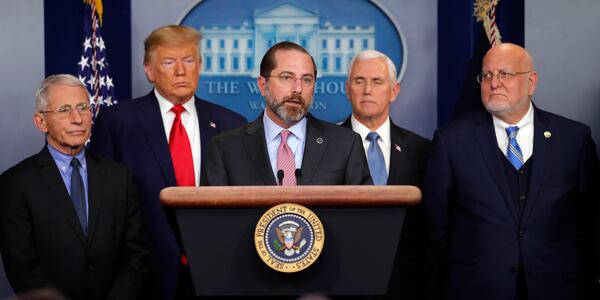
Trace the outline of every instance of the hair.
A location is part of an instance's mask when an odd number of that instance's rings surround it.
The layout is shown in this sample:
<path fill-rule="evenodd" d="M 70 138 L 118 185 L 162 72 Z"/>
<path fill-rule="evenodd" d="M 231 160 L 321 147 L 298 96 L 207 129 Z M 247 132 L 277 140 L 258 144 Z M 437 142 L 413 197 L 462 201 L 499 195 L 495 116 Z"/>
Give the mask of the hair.
<path fill-rule="evenodd" d="M 355 55 L 352 59 L 348 71 L 348 78 L 350 78 L 353 66 L 354 66 L 355 62 L 360 60 L 375 59 L 383 58 L 386 63 L 389 75 L 390 80 L 393 84 L 397 84 L 396 68 L 392 60 L 386 55 L 376 50 L 364 50 Z"/>
<path fill-rule="evenodd" d="M 301 46 L 295 43 L 287 41 L 283 41 L 276 44 L 269 49 L 265 54 L 260 64 L 260 75 L 264 77 L 270 76 L 273 69 L 277 68 L 277 63 L 275 57 L 276 51 L 285 50 L 295 50 L 307 54 L 311 59 L 313 66 L 315 79 L 317 75 L 317 71 L 316 64 L 313 58 L 308 51 Z"/>
<path fill-rule="evenodd" d="M 68 74 L 57 74 L 49 76 L 43 80 L 38 89 L 36 93 L 36 100 L 35 105 L 37 113 L 48 109 L 48 94 L 51 88 L 55 86 L 62 86 L 81 87 L 86 91 L 86 95 L 88 95 L 86 87 L 80 80 L 72 75 Z"/>
<path fill-rule="evenodd" d="M 179 45 L 189 43 L 196 45 L 200 63 L 202 59 L 200 51 L 200 42 L 202 37 L 201 33 L 192 27 L 176 25 L 168 25 L 156 29 L 150 33 L 150 34 L 144 41 L 144 63 L 149 63 L 153 52 L 157 47 L 167 45 Z"/>

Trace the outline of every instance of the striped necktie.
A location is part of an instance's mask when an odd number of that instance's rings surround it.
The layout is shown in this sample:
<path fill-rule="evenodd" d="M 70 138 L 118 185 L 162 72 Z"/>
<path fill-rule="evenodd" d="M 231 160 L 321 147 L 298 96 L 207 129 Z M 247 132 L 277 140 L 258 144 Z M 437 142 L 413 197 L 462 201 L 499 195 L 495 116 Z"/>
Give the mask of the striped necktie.
<path fill-rule="evenodd" d="M 516 138 L 519 128 L 516 126 L 510 126 L 505 129 L 509 138 L 509 141 L 507 149 L 507 158 L 515 168 L 515 169 L 519 170 L 522 166 L 524 164 L 522 152 L 517 142 Z"/>

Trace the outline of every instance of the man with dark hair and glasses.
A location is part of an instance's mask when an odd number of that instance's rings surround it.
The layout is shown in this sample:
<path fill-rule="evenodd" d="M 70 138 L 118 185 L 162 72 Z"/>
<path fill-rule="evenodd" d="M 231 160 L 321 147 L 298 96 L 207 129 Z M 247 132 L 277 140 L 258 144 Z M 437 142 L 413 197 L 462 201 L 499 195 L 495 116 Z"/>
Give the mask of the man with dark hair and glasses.
<path fill-rule="evenodd" d="M 426 173 L 423 194 L 423 207 L 429 237 L 446 272 L 446 292 L 449 299 L 599 299 L 599 233 L 600 167 L 595 145 L 588 126 L 539 109 L 532 101 L 538 78 L 530 52 L 519 46 L 506 43 L 491 48 L 483 58 L 482 71 L 477 78 L 481 85 L 481 98 L 486 110 L 462 118 L 442 127 L 435 133 L 432 151 Z"/>
<path fill-rule="evenodd" d="M 70 299 L 135 299 L 140 297 L 141 288 L 147 271 L 147 252 L 143 238 L 141 215 L 131 172 L 125 167 L 96 155 L 85 149 L 84 145 L 90 136 L 92 121 L 89 96 L 85 87 L 77 78 L 71 75 L 52 75 L 43 81 L 36 95 L 36 112 L 32 118 L 36 127 L 46 135 L 46 146 L 37 154 L 28 158 L 0 175 L 0 246 L 7 276 L 15 292 L 20 293 L 49 288 Z"/>
<path fill-rule="evenodd" d="M 260 75 L 257 80 L 261 95 L 265 97 L 266 103 L 265 111 L 254 122 L 216 137 L 210 142 L 206 170 L 202 179 L 207 185 L 299 185 L 355 185 L 372 183 L 360 137 L 352 131 L 317 119 L 308 112 L 313 99 L 317 71 L 313 58 L 303 47 L 291 42 L 280 42 L 269 49 L 262 59 L 260 67 Z"/>

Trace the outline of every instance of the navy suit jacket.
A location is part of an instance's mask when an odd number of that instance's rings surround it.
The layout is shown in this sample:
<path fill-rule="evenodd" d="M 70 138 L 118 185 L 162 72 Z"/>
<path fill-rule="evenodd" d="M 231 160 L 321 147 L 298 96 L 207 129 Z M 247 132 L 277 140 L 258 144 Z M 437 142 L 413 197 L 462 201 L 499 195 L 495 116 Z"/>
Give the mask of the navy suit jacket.
<path fill-rule="evenodd" d="M 440 258 L 447 269 L 447 295 L 449 299 L 515 299 L 517 269 L 521 255 L 529 299 L 592 299 L 592 290 L 598 288 L 598 237 L 599 167 L 598 159 L 589 126 L 534 108 L 534 133 L 529 186 L 523 214 L 519 217 L 516 199 L 511 199 L 508 181 L 503 168 L 504 155 L 499 151 L 490 114 L 485 111 L 474 113 L 439 129 L 434 136 L 434 144 L 426 172 L 423 205 L 429 234 Z"/>
<path fill-rule="evenodd" d="M 173 299 L 177 283 L 180 267 L 179 255 L 183 250 L 179 241 L 179 235 L 172 211 L 161 206 L 159 202 L 159 193 L 163 188 L 176 185 L 170 152 L 158 103 L 153 91 L 146 96 L 122 102 L 101 112 L 93 127 L 91 141 L 91 149 L 98 153 L 128 166 L 132 169 L 140 195 L 140 201 L 145 229 L 147 235 L 152 256 L 149 287 L 150 291 L 149 296 L 158 299 Z M 207 148 L 210 140 L 219 133 L 247 123 L 243 117 L 223 107 L 195 98 L 195 102 L 199 122 L 201 141 L 201 174 L 204 173 Z"/>
<path fill-rule="evenodd" d="M 426 280 L 425 268 L 426 252 L 424 246 L 424 228 L 421 215 L 421 206 L 405 208 L 404 220 L 398 220 L 402 229 L 396 257 L 395 265 L 388 290 L 388 297 L 400 297 L 404 299 L 426 299 Z M 425 166 L 431 145 L 431 141 L 412 132 L 398 126 L 391 122 L 390 127 L 391 147 L 389 175 L 387 185 L 412 185 L 421 187 L 423 179 Z M 351 119 L 347 118 L 342 126 L 352 129 Z"/>
<path fill-rule="evenodd" d="M 301 185 L 351 185 L 372 184 L 363 148 L 358 134 L 339 126 L 316 119 L 309 114 L 307 120 L 306 144 L 303 155 Z M 272 171 L 266 144 L 262 114 L 255 121 L 245 126 L 220 135 L 210 143 L 207 161 L 207 171 L 201 182 L 208 185 L 218 186 L 255 185 L 277 185 L 276 179 Z"/>

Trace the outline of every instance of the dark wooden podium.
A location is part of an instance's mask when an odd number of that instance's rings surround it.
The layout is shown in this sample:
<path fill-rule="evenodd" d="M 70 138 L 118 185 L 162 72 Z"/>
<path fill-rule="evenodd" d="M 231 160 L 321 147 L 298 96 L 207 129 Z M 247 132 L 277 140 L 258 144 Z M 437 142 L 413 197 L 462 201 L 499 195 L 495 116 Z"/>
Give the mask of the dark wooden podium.
<path fill-rule="evenodd" d="M 386 293 L 394 262 L 405 213 L 404 207 L 418 205 L 421 200 L 421 191 L 413 186 L 306 186 L 290 187 L 268 186 L 238 186 L 234 187 L 173 187 L 162 190 L 160 195 L 161 203 L 174 209 L 197 294 L 203 296 L 259 296 L 298 295 L 310 293 L 319 293 L 329 295 L 381 295 Z M 320 218 L 325 230 L 325 240 L 322 254 L 311 267 L 296 273 L 280 273 L 268 267 L 257 254 L 254 243 L 254 231 L 260 217 L 268 208 L 282 203 L 294 203 L 308 207 Z"/>

